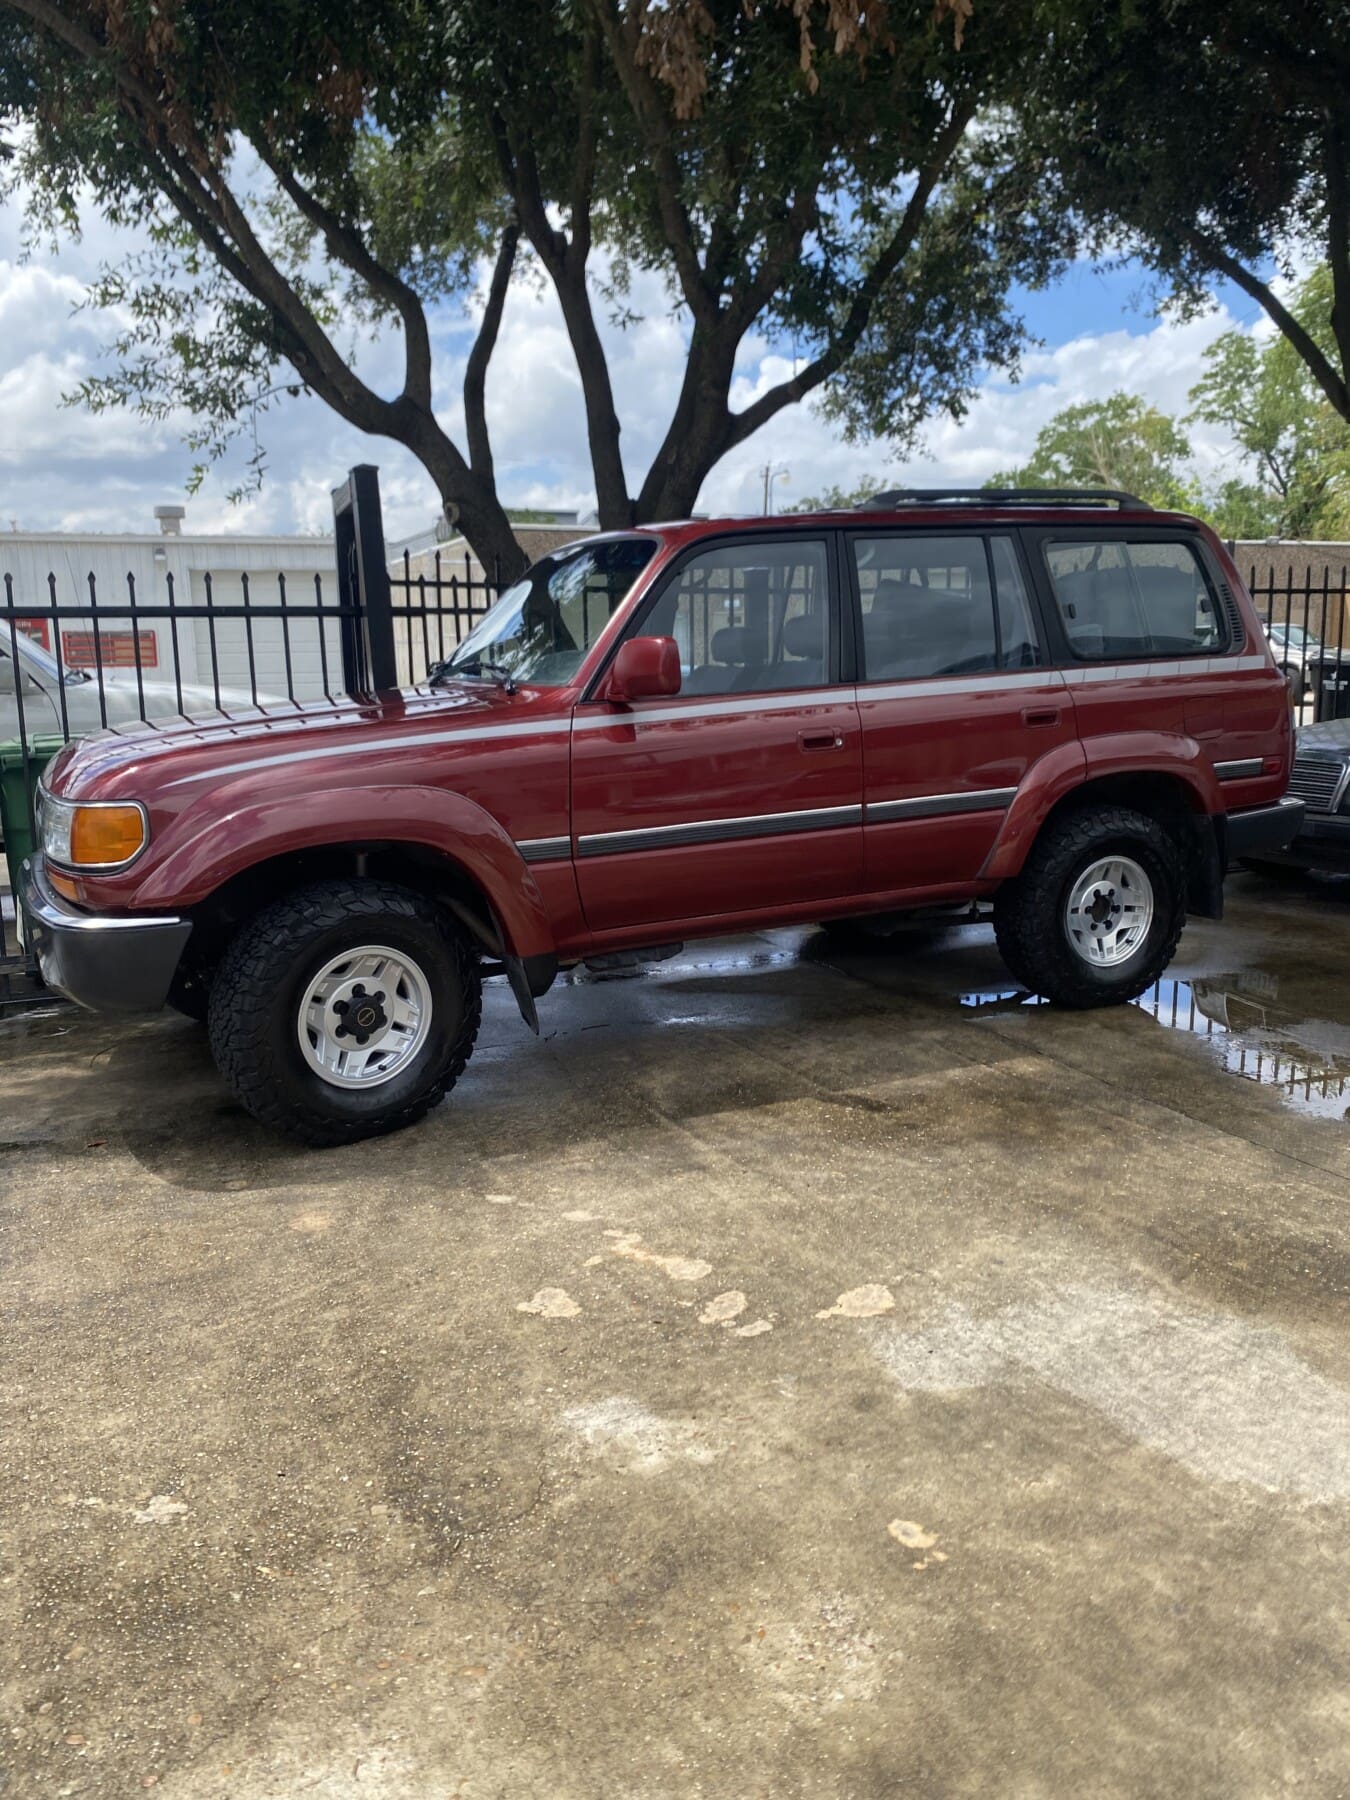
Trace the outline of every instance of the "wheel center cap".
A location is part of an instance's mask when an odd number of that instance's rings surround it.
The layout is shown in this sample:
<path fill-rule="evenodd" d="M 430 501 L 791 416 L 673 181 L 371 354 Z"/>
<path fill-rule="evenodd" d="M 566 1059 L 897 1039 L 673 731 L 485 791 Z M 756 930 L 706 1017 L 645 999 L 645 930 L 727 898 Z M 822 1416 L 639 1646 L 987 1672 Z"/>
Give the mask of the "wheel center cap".
<path fill-rule="evenodd" d="M 340 1039 L 354 1038 L 358 1047 L 364 1047 L 373 1035 L 384 1030 L 390 1022 L 384 1009 L 385 993 L 381 989 L 370 995 L 362 983 L 353 985 L 349 998 L 333 1000 L 332 1011 L 339 1022 L 335 1028 L 335 1036 Z"/>
<path fill-rule="evenodd" d="M 1114 904 L 1113 897 L 1109 891 L 1098 890 L 1095 894 L 1088 910 L 1092 924 L 1099 925 L 1106 923 L 1112 916 L 1116 909 Z"/>

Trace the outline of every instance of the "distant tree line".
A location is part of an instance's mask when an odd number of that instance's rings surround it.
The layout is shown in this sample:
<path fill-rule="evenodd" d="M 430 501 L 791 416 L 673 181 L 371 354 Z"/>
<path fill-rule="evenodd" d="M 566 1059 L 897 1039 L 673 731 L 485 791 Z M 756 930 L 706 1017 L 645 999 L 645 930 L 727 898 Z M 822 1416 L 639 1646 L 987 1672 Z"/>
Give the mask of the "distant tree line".
<path fill-rule="evenodd" d="M 1208 519 L 1223 537 L 1350 540 L 1350 425 L 1331 405 L 1309 367 L 1285 336 L 1275 333 L 1263 340 L 1236 328 L 1220 335 L 1205 353 L 1205 373 L 1188 394 L 1189 410 L 1173 417 L 1126 392 L 1063 409 L 1041 429 L 1026 463 L 991 477 L 990 486 L 1102 486 L 1125 489 L 1156 505 L 1189 511 Z M 1224 427 L 1236 445 L 1235 471 L 1214 482 L 1198 474 L 1186 426 L 1202 422 Z M 1316 339 L 1328 336 L 1330 273 L 1324 266 L 1313 272 L 1287 299 L 1290 312 Z"/>

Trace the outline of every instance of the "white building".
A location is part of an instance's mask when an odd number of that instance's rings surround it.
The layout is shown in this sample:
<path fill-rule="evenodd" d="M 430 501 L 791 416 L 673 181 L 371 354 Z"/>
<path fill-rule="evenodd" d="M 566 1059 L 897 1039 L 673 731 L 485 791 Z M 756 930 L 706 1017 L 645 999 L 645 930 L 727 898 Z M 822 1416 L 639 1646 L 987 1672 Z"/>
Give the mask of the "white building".
<path fill-rule="evenodd" d="M 137 606 L 167 606 L 171 586 L 175 606 L 201 608 L 209 601 L 215 607 L 241 607 L 246 580 L 252 607 L 278 607 L 283 576 L 287 604 L 310 610 L 315 606 L 315 576 L 321 579 L 323 604 L 337 606 L 335 551 L 332 537 L 266 536 L 182 533 L 183 507 L 156 507 L 157 531 L 144 533 L 100 534 L 13 531 L 0 534 L 0 588 L 17 609 L 30 602 L 46 610 L 54 597 L 58 611 L 90 606 L 90 576 L 104 621 L 99 624 L 99 647 L 107 679 L 134 682 L 136 657 L 129 603 L 133 587 Z M 252 652 L 259 695 L 286 694 L 286 662 L 281 619 L 252 620 Z M 241 618 L 222 618 L 213 622 L 220 687 L 249 691 L 249 635 Z M 296 698 L 317 697 L 323 688 L 318 621 L 299 617 L 288 626 Z M 211 621 L 190 616 L 177 622 L 179 672 L 184 683 L 211 683 Z M 144 677 L 173 681 L 173 623 L 165 617 L 135 620 Z M 93 621 L 73 615 L 59 624 L 66 666 L 94 667 Z M 341 688 L 341 650 L 336 620 L 323 627 L 331 688 Z M 50 612 L 29 624 L 30 634 L 52 649 Z"/>
<path fill-rule="evenodd" d="M 89 617 L 91 576 L 99 612 L 98 645 L 106 683 L 135 684 L 138 639 L 142 679 L 173 683 L 175 622 L 163 617 L 131 619 L 132 592 L 138 607 L 175 607 L 235 609 L 243 606 L 246 585 L 252 608 L 277 608 L 284 579 L 287 604 L 305 614 L 289 621 L 291 679 L 297 700 L 318 697 L 324 689 L 324 655 L 330 692 L 342 688 L 340 632 L 336 618 L 323 626 L 323 656 L 315 617 L 317 576 L 323 605 L 338 606 L 335 542 L 331 536 L 254 536 L 184 532 L 184 506 L 155 507 L 156 531 L 141 533 L 0 532 L 0 602 L 36 608 L 25 629 L 52 651 L 52 598 L 60 615 L 61 655 L 67 668 L 95 668 L 94 621 Z M 462 538 L 441 528 L 387 543 L 395 606 L 424 604 L 444 614 L 424 632 L 421 619 L 396 618 L 395 641 L 401 681 L 421 680 L 428 660 L 449 649 L 492 602 L 496 590 Z M 178 675 L 184 685 L 212 686 L 212 639 L 219 687 L 250 693 L 250 632 L 241 618 L 186 616 L 176 622 Z M 252 664 L 259 698 L 283 698 L 287 692 L 285 641 L 280 618 L 255 617 L 251 622 Z M 530 561 L 593 530 L 562 513 L 550 520 L 516 525 L 517 538 Z"/>

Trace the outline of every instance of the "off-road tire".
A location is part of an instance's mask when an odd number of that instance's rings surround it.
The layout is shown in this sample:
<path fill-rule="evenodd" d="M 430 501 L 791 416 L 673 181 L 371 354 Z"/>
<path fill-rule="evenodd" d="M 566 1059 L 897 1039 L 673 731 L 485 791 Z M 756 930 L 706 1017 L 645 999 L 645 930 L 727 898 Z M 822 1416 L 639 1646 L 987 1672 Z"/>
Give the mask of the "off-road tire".
<path fill-rule="evenodd" d="M 1080 1009 L 1122 1003 L 1136 998 L 1157 981 L 1174 955 L 1185 920 L 1185 871 L 1176 843 L 1155 819 L 1125 808 L 1109 807 L 1068 814 L 1046 828 L 1033 847 L 1021 873 L 997 892 L 994 903 L 995 934 L 1000 952 L 1011 972 L 1025 987 L 1061 1006 Z M 1095 861 L 1115 851 L 1126 854 L 1142 866 L 1154 889 L 1154 916 L 1144 941 L 1134 953 L 1118 965 L 1096 968 L 1083 960 L 1071 944 L 1065 924 L 1065 908 L 1075 880 Z"/>
<path fill-rule="evenodd" d="M 329 880 L 300 889 L 266 907 L 238 932 L 217 969 L 211 987 L 207 1029 L 214 1061 L 241 1104 L 256 1119 L 313 1146 L 334 1146 L 394 1131 L 419 1120 L 459 1079 L 473 1049 L 481 1019 L 481 984 L 476 954 L 450 915 L 416 892 L 378 879 Z M 381 1086 L 344 1090 L 328 1084 L 303 1060 L 297 1037 L 299 1003 L 315 973 L 346 948 L 372 942 L 408 952 L 425 972 L 432 992 L 432 1020 L 427 1039 L 407 1068 Z"/>

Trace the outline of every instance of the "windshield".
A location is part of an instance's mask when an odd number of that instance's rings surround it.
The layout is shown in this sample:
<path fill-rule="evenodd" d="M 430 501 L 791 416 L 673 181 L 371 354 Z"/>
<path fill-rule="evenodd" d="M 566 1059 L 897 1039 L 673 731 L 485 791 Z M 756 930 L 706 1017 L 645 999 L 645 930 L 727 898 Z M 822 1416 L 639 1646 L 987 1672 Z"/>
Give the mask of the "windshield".
<path fill-rule="evenodd" d="M 1271 635 L 1296 647 L 1305 644 L 1312 644 L 1318 641 L 1300 625 L 1280 625 L 1272 628 Z"/>
<path fill-rule="evenodd" d="M 26 668 L 27 674 L 45 677 L 54 685 L 58 679 L 58 668 L 55 660 L 47 650 L 24 632 L 16 632 L 16 643 L 20 661 Z M 10 661 L 11 644 L 7 641 L 0 645 L 0 657 Z"/>
<path fill-rule="evenodd" d="M 539 561 L 507 591 L 433 674 L 433 679 L 454 675 L 488 674 L 538 685 L 563 685 L 574 675 L 657 548 L 656 539 L 634 536 L 569 546 Z"/>

